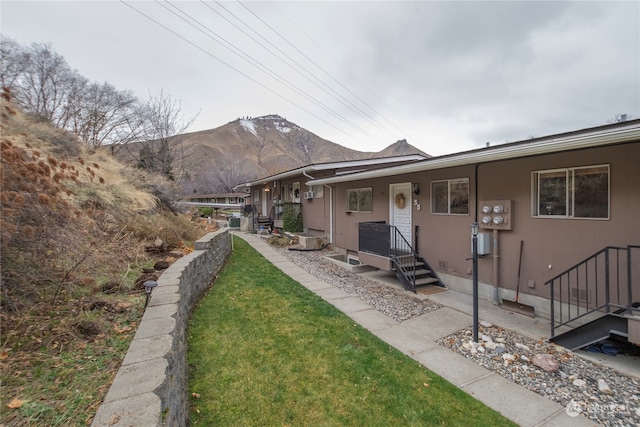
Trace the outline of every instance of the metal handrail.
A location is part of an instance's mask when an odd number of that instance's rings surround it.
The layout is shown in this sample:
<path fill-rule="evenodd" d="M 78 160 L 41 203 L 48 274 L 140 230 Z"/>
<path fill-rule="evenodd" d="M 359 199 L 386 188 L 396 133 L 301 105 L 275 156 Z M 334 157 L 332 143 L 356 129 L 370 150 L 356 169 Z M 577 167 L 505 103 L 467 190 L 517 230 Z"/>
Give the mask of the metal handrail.
<path fill-rule="evenodd" d="M 545 286 L 550 285 L 551 323 L 551 337 L 555 337 L 555 331 L 562 326 L 567 326 L 572 323 L 596 312 L 603 312 L 608 314 L 621 315 L 621 311 L 627 311 L 630 315 L 636 310 L 633 306 L 632 273 L 632 249 L 640 249 L 638 245 L 629 245 L 626 247 L 608 246 L 546 281 Z M 627 285 L 626 304 L 622 304 L 621 286 Z M 621 263 L 626 265 L 626 276 L 621 267 Z M 559 309 L 556 317 L 556 304 Z M 571 294 L 575 290 L 575 297 Z M 602 296 L 600 291 L 605 291 Z"/>
<path fill-rule="evenodd" d="M 390 226 L 390 230 L 392 234 L 392 240 L 393 244 L 390 249 L 390 257 L 394 263 L 397 269 L 401 271 L 401 276 L 406 281 L 405 286 L 408 286 L 410 290 L 415 292 L 416 288 L 416 273 L 417 262 L 416 264 L 417 253 L 396 226 Z M 409 259 L 409 263 L 401 261 L 401 258 Z M 409 273 L 413 270 L 413 274 Z"/>

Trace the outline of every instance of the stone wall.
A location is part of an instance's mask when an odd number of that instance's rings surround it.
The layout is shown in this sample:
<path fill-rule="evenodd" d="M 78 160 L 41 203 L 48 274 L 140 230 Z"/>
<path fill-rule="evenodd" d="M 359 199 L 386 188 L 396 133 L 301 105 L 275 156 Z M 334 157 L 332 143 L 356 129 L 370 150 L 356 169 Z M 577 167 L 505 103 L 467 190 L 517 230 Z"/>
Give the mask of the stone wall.
<path fill-rule="evenodd" d="M 222 267 L 231 252 L 231 237 L 229 229 L 225 228 L 209 234 L 195 242 L 195 251 L 173 263 L 160 277 L 129 349 L 103 403 L 98 410 L 91 426 L 189 426 L 189 406 L 187 385 L 188 375 L 186 356 L 186 332 L 191 309 Z"/>

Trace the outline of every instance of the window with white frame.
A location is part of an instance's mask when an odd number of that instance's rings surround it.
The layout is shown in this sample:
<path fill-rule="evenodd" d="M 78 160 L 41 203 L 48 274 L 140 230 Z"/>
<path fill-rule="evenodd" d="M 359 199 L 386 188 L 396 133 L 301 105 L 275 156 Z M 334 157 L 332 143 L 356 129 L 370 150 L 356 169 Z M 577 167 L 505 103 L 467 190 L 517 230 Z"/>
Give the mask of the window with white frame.
<path fill-rule="evenodd" d="M 347 212 L 372 212 L 372 187 L 365 188 L 347 189 L 346 195 L 347 197 Z"/>
<path fill-rule="evenodd" d="M 533 216 L 540 217 L 589 218 L 608 219 L 610 206 L 609 199 L 610 165 L 597 165 L 593 166 L 537 171 L 532 172 L 532 196 Z"/>
<path fill-rule="evenodd" d="M 313 193 L 313 197 L 316 198 L 323 198 L 323 186 L 321 185 L 313 185 L 310 189 Z"/>
<path fill-rule="evenodd" d="M 465 215 L 469 214 L 469 178 L 456 178 L 458 179 L 440 180 L 431 182 L 431 212 L 434 214 Z"/>

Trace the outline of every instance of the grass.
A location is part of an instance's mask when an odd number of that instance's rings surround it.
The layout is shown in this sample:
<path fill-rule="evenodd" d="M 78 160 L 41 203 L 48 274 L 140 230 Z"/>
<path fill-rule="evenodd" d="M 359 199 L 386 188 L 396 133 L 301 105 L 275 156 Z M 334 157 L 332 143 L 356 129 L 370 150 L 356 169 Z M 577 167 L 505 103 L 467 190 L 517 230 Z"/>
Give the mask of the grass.
<path fill-rule="evenodd" d="M 400 425 L 461 425 L 490 426 L 515 425 L 499 414 L 374 336 L 338 310 L 275 268 L 244 241 L 234 237 L 235 250 L 213 286 L 193 312 L 188 338 L 189 390 L 191 397 L 191 424 L 196 425 L 288 426 L 297 425 L 330 426 L 355 425 L 379 426 Z"/>
<path fill-rule="evenodd" d="M 0 411 L 0 420 L 8 425 L 55 426 L 88 425 L 109 387 L 131 342 L 141 315 L 144 302 L 141 295 L 130 295 L 131 307 L 120 313 L 109 313 L 108 323 L 101 319 L 101 313 L 83 311 L 74 313 L 51 310 L 47 312 L 45 306 L 38 306 L 27 316 L 22 319 L 22 328 L 15 327 L 3 335 L 3 347 L 1 353 L 2 407 Z M 97 328 L 95 337 L 83 337 L 76 327 L 80 320 Z M 19 402 L 14 410 L 7 406 L 10 402 Z M 3 322 L 8 319 L 3 316 Z"/>

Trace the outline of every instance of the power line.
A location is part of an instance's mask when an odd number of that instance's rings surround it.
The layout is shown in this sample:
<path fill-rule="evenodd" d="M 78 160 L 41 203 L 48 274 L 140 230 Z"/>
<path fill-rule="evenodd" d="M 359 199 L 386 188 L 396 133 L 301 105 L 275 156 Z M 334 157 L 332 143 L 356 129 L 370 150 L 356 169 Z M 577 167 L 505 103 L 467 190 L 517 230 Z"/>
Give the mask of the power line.
<path fill-rule="evenodd" d="M 266 49 L 273 55 L 319 88 L 355 113 L 367 119 L 382 130 L 386 131 L 390 135 L 394 135 L 391 131 L 341 94 L 332 88 L 304 66 L 281 49 L 276 45 L 250 26 L 218 1 L 216 0 L 216 4 L 254 33 L 274 48 L 293 63 L 299 67 L 297 70 L 291 63 L 286 61 L 260 42 L 248 34 L 228 19 L 201 0 L 201 2 L 247 36 L 262 47 Z M 271 26 L 242 3 L 237 2 L 244 8 L 294 49 L 335 81 L 340 83 L 324 70 L 316 63 L 299 49 L 290 42 Z M 310 76 L 318 82 L 313 81 Z M 319 82 L 324 88 L 320 87 Z M 303 74 L 303 70 L 307 75 Z"/>
<path fill-rule="evenodd" d="M 303 55 L 311 62 L 352 95 L 375 113 L 377 114 L 402 133 L 406 135 L 406 132 L 374 108 L 343 84 L 326 71 L 318 64 L 310 58 L 307 57 L 304 53 L 300 52 Z M 292 20 L 287 16 L 271 1 L 266 1 L 302 34 L 322 51 L 337 64 L 343 66 L 334 58 L 318 43 L 314 40 Z M 365 88 L 388 107 L 393 109 L 384 99 L 377 95 L 375 91 L 366 85 L 356 76 L 350 73 L 349 70 L 345 70 Z"/>
<path fill-rule="evenodd" d="M 302 89 L 290 82 L 286 79 L 246 53 L 199 21 L 170 2 L 165 2 L 204 29 L 197 28 L 192 22 L 187 21 L 187 19 L 179 15 L 160 2 L 155 1 L 161 6 L 178 18 L 205 35 L 231 52 L 276 80 L 294 91 L 328 113 L 341 120 L 355 129 L 370 136 L 372 136 L 369 132 L 359 126 L 330 108 L 316 100 Z M 205 33 L 203 29 L 212 34 L 210 35 Z"/>
<path fill-rule="evenodd" d="M 216 60 L 236 72 L 273 94 L 306 112 L 313 117 L 341 132 L 348 136 L 349 134 L 310 111 L 295 102 L 280 94 L 235 67 L 212 54 L 201 47 L 182 36 L 158 21 L 127 3 L 125 0 L 120 0 L 120 2 L 146 18 L 167 31 L 177 37 L 199 50 L 208 56 Z"/>

